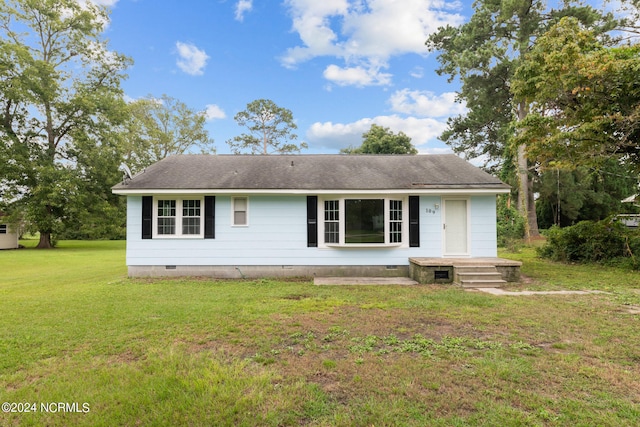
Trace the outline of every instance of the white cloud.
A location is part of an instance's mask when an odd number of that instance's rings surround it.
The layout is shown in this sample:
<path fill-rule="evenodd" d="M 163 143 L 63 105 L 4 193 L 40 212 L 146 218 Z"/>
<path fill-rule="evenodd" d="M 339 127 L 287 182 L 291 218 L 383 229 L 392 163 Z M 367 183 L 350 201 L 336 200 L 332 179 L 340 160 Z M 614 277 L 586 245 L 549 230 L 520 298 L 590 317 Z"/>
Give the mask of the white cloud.
<path fill-rule="evenodd" d="M 115 6 L 119 0 L 75 0 L 82 10 L 89 10 L 91 5 L 93 6 L 104 7 L 108 10 Z M 102 14 L 97 17 L 97 22 L 101 24 L 106 28 L 110 25 L 110 19 L 108 14 Z M 61 11 L 63 18 L 70 18 L 73 13 L 70 8 L 62 7 Z"/>
<path fill-rule="evenodd" d="M 120 0 L 90 0 L 94 3 L 98 5 L 109 7 L 115 6 L 115 4 Z"/>
<path fill-rule="evenodd" d="M 456 93 L 452 92 L 447 92 L 436 96 L 433 92 L 416 90 L 402 89 L 392 94 L 389 100 L 391 107 L 394 112 L 425 117 L 448 117 L 465 113 L 466 111 L 464 104 L 456 102 Z"/>
<path fill-rule="evenodd" d="M 362 134 L 369 130 L 373 123 L 388 128 L 396 134 L 401 131 L 409 136 L 413 145 L 422 153 L 452 153 L 451 149 L 442 146 L 442 142 L 438 142 L 438 147 L 431 146 L 447 127 L 446 119 L 451 116 L 464 113 L 467 109 L 462 104 L 455 102 L 456 93 L 449 92 L 438 95 L 428 91 L 403 89 L 395 92 L 390 96 L 388 101 L 394 114 L 361 119 L 350 123 L 316 122 L 311 125 L 306 134 L 306 140 L 316 148 L 323 148 L 331 150 L 337 150 L 351 146 L 360 146 L 362 142 Z"/>
<path fill-rule="evenodd" d="M 240 0 L 236 3 L 235 14 L 235 19 L 238 21 L 242 22 L 244 18 L 244 14 L 251 11 L 253 7 L 253 0 Z"/>
<path fill-rule="evenodd" d="M 225 113 L 218 105 L 214 104 L 207 104 L 205 109 L 203 113 L 207 121 L 210 121 L 216 119 L 222 119 L 226 118 L 226 114 Z"/>
<path fill-rule="evenodd" d="M 178 42 L 176 44 L 177 52 L 179 57 L 177 61 L 177 66 L 186 73 L 192 75 L 201 75 L 204 73 L 204 69 L 209 58 L 205 51 L 198 48 L 195 45 L 187 43 Z"/>
<path fill-rule="evenodd" d="M 409 74 L 411 77 L 418 78 L 418 79 L 424 77 L 424 68 L 419 66 L 415 66 L 409 73 Z"/>
<path fill-rule="evenodd" d="M 327 67 L 324 72 L 323 75 L 327 80 L 340 86 L 346 86 L 351 85 L 361 87 L 375 85 L 387 85 L 391 84 L 391 74 L 382 72 L 374 67 L 365 68 L 361 66 L 343 68 L 333 64 Z"/>
<path fill-rule="evenodd" d="M 301 45 L 289 48 L 281 59 L 283 65 L 292 68 L 305 61 L 322 56 L 331 56 L 344 59 L 347 70 L 355 63 L 367 69 L 373 66 L 386 66 L 390 57 L 410 53 L 423 55 L 428 54 L 424 42 L 428 36 L 442 26 L 451 25 L 458 25 L 464 21 L 460 14 L 451 11 L 461 7 L 458 2 L 448 3 L 444 0 L 327 0 L 320 2 L 316 0 L 286 0 L 286 5 L 292 18 L 292 28 L 300 37 Z M 374 79 L 371 84 L 377 84 Z"/>
<path fill-rule="evenodd" d="M 304 45 L 288 49 L 286 54 L 282 58 L 283 66 L 294 67 L 298 64 L 314 57 L 327 55 L 340 56 L 341 49 L 336 43 L 338 36 L 331 27 L 331 17 L 343 16 L 348 13 L 348 0 L 327 0 L 323 1 L 311 0 L 288 0 L 284 3 L 289 7 L 292 18 L 292 28 L 299 36 Z"/>
<path fill-rule="evenodd" d="M 370 129 L 372 123 L 388 128 L 396 134 L 401 131 L 411 137 L 412 143 L 421 152 L 429 152 L 430 148 L 425 146 L 428 142 L 436 139 L 446 128 L 446 123 L 430 118 L 418 118 L 412 117 L 404 118 L 396 115 L 378 116 L 374 118 L 364 118 L 354 122 L 345 124 L 328 122 L 317 122 L 311 125 L 306 134 L 307 139 L 315 148 L 339 149 L 351 146 L 360 146 L 362 142 L 362 134 Z"/>

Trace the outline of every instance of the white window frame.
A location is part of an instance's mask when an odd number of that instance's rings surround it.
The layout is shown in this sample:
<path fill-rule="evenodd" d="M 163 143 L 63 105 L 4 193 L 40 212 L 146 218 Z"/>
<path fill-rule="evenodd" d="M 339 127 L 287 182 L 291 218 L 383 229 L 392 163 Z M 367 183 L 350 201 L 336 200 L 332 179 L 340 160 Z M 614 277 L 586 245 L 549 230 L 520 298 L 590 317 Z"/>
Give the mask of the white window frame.
<path fill-rule="evenodd" d="M 233 196 L 231 199 L 231 227 L 249 227 L 249 218 L 250 204 L 248 196 Z M 245 199 L 245 223 L 241 224 L 236 224 L 235 220 L 236 206 L 236 201 L 241 199 Z"/>
<path fill-rule="evenodd" d="M 153 220 L 152 239 L 204 239 L 204 198 L 201 197 L 153 196 Z M 175 229 L 175 234 L 158 234 L 158 200 L 172 200 L 176 202 Z M 183 234 L 183 226 L 182 222 L 183 216 L 183 201 L 188 200 L 196 200 L 200 201 L 200 234 Z M 191 219 L 195 217 L 187 217 Z"/>
<path fill-rule="evenodd" d="M 322 220 L 322 228 L 323 232 L 321 233 L 322 241 L 327 244 L 339 244 L 340 242 L 341 228 L 340 219 L 343 215 L 341 213 L 340 204 L 339 200 L 333 199 L 335 200 L 324 200 L 322 204 L 322 212 L 319 216 Z M 327 223 L 333 224 L 337 224 L 338 242 L 327 242 L 327 232 L 326 227 Z M 336 201 L 337 203 L 337 209 L 332 209 L 328 210 L 327 207 L 336 207 Z M 334 212 L 336 215 L 326 214 L 329 212 Z M 334 235 L 336 231 L 331 231 L 332 235 Z"/>
<path fill-rule="evenodd" d="M 402 243 L 404 240 L 404 232 L 405 230 L 404 219 L 406 215 L 405 212 L 405 202 L 400 199 L 389 199 L 384 202 L 388 204 L 387 208 L 389 213 L 387 221 L 389 228 L 389 234 L 387 238 L 389 241 L 389 243 Z M 392 218 L 391 213 L 392 212 L 391 205 L 399 202 L 401 205 L 401 209 L 393 209 L 393 211 L 398 212 L 400 219 Z M 399 234 L 400 236 L 400 242 L 392 242 L 392 236 L 396 236 Z M 391 226 L 396 224 L 400 226 L 400 231 L 393 230 Z"/>
<path fill-rule="evenodd" d="M 355 195 L 345 195 L 333 196 L 329 195 L 318 198 L 318 248 L 331 248 L 335 247 L 346 248 L 387 248 L 391 247 L 402 248 L 409 248 L 408 221 L 408 197 L 399 195 L 398 196 L 380 195 Z M 345 243 L 345 201 L 357 199 L 363 200 L 368 199 L 384 200 L 384 229 L 385 243 Z M 325 243 L 325 201 L 338 201 L 339 205 L 339 243 Z M 402 242 L 391 242 L 390 231 L 390 201 L 393 200 L 402 201 L 401 238 Z"/>

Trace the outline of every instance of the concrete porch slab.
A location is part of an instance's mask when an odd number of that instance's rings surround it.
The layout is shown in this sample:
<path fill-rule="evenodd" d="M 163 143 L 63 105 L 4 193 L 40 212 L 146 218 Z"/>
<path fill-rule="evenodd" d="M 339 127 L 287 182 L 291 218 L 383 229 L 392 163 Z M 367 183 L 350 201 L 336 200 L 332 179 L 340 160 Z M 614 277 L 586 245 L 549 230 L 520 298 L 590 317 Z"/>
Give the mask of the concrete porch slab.
<path fill-rule="evenodd" d="M 407 277 L 314 277 L 314 285 L 417 285 L 417 282 Z"/>
<path fill-rule="evenodd" d="M 492 273 L 496 273 L 496 281 L 489 283 L 471 283 L 470 280 L 482 280 L 482 277 L 475 277 L 471 276 L 465 277 L 468 283 L 469 287 L 480 287 L 487 286 L 491 287 L 500 286 L 505 282 L 519 282 L 521 262 L 497 257 L 477 258 L 441 258 L 413 257 L 409 258 L 410 264 L 410 272 L 409 276 L 420 283 L 457 283 L 465 286 L 461 279 L 464 274 L 458 274 L 464 271 L 469 272 L 479 272 L 490 269 Z"/>
<path fill-rule="evenodd" d="M 493 257 L 469 258 L 445 258 L 423 257 L 409 257 L 410 262 L 420 266 L 467 266 L 490 265 L 498 267 L 503 266 L 508 266 L 521 267 L 522 262 L 503 258 Z"/>

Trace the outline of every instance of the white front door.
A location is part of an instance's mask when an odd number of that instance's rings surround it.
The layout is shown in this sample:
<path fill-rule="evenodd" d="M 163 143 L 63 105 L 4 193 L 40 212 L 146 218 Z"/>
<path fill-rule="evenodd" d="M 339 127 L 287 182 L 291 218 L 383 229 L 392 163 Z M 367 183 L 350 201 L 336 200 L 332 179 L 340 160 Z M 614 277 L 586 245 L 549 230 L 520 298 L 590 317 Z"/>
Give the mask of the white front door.
<path fill-rule="evenodd" d="M 468 255 L 468 227 L 467 200 L 461 199 L 444 199 L 444 256 L 464 256 Z"/>

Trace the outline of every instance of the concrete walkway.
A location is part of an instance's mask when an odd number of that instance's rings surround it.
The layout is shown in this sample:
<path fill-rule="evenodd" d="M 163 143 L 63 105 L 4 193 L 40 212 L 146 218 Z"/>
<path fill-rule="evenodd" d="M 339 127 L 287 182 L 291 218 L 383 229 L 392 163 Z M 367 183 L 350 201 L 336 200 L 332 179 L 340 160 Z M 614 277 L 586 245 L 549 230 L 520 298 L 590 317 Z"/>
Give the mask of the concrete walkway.
<path fill-rule="evenodd" d="M 498 288 L 476 288 L 472 289 L 466 289 L 472 291 L 478 291 L 488 293 L 499 296 L 518 296 L 541 295 L 576 295 L 601 294 L 605 294 L 608 292 L 598 291 L 506 291 L 502 289 Z"/>

